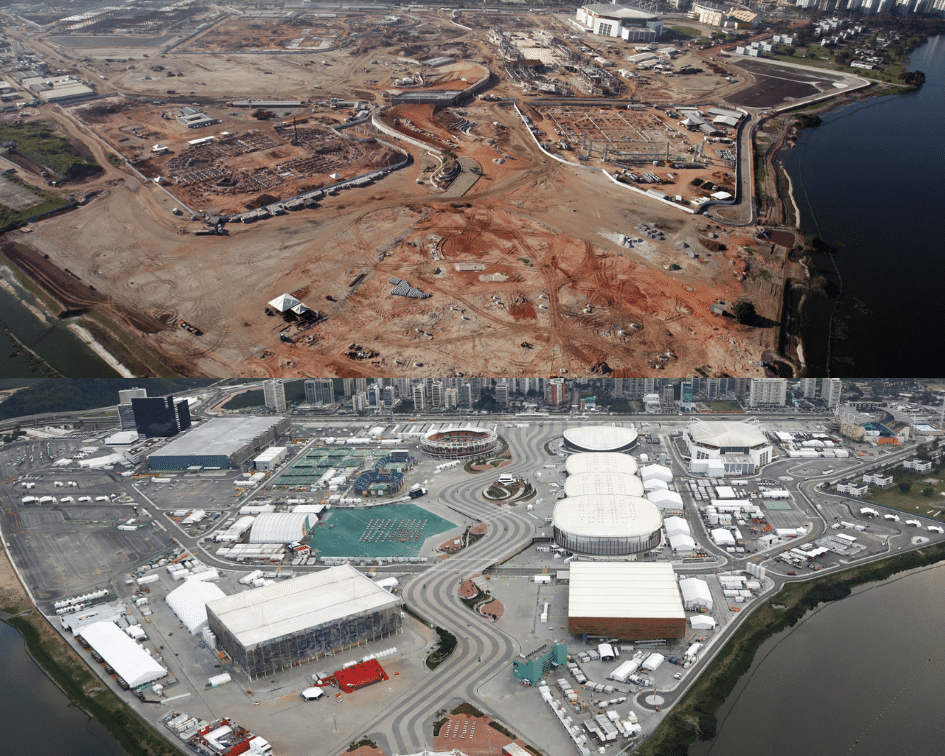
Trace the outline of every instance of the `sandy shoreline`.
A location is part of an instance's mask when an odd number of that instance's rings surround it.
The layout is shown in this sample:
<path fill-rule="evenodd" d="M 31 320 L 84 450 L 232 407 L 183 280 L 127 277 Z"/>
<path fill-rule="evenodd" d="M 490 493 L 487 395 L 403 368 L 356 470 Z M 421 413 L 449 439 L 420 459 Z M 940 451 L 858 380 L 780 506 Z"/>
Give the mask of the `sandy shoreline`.
<path fill-rule="evenodd" d="M 89 331 L 77 323 L 70 323 L 66 326 L 98 356 L 122 378 L 131 378 L 135 377 L 134 373 L 121 363 L 99 343 Z M 55 315 L 23 299 L 14 286 L 2 276 L 0 276 L 0 287 L 17 298 L 20 304 L 44 324 L 50 325 L 56 322 Z M 4 270 L 9 271 L 11 276 L 15 275 L 7 266 L 3 266 Z M 37 354 L 37 359 L 45 361 Z"/>

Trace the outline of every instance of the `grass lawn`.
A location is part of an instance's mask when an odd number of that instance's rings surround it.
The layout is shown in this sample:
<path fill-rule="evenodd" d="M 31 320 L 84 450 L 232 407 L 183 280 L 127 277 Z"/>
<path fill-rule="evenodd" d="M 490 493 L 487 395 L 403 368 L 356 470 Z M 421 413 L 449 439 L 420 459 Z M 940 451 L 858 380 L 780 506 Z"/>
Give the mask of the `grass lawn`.
<path fill-rule="evenodd" d="M 727 400 L 709 400 L 711 401 L 702 402 L 709 410 L 714 412 L 737 413 L 742 413 L 744 411 L 737 401 Z"/>
<path fill-rule="evenodd" d="M 12 141 L 17 143 L 16 152 L 42 165 L 60 176 L 71 178 L 80 178 L 101 173 L 101 169 L 91 156 L 83 155 L 63 137 L 58 134 L 50 123 L 38 121 L 21 124 L 0 124 L 0 142 Z"/>
<path fill-rule="evenodd" d="M 691 27 L 681 26 L 670 26 L 669 30 L 691 37 L 698 38 L 703 36 L 703 33 L 697 29 Z"/>
<path fill-rule="evenodd" d="M 936 473 L 934 468 L 926 473 L 917 473 L 902 470 L 898 470 L 898 480 L 890 487 L 885 489 L 871 488 L 863 499 L 884 506 L 945 521 L 945 472 Z M 909 482 L 912 489 L 907 493 L 901 493 L 898 483 L 901 481 Z M 932 492 L 930 496 L 923 495 L 922 490 L 931 488 Z M 927 480 L 936 480 L 938 483 L 923 482 Z"/>

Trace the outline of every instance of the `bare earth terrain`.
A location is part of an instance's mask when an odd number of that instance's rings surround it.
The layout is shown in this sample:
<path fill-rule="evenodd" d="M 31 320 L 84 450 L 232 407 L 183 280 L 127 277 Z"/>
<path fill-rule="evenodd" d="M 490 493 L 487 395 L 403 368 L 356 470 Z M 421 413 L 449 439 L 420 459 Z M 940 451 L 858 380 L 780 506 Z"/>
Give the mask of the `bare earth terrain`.
<path fill-rule="evenodd" d="M 228 18 L 161 56 L 160 38 L 145 59 L 134 45 L 119 49 L 112 34 L 75 69 L 104 71 L 116 96 L 44 111 L 103 162 L 106 151 L 119 154 L 140 173 L 108 165 L 96 198 L 78 210 L 37 223 L 22 239 L 77 281 L 149 325 L 143 332 L 126 315 L 121 323 L 163 362 L 192 375 L 228 376 L 538 374 L 608 372 L 618 375 L 762 375 L 762 354 L 776 348 L 786 262 L 783 253 L 757 240 L 754 227 L 725 229 L 709 219 L 648 198 L 580 165 L 574 154 L 583 151 L 594 166 L 606 165 L 611 149 L 692 155 L 701 142 L 662 111 L 639 112 L 605 107 L 525 106 L 521 88 L 503 75 L 505 63 L 483 30 L 466 31 L 436 12 L 390 22 L 390 34 L 368 33 L 358 13 L 337 20 Z M 704 144 L 705 169 L 652 168 L 667 192 L 690 199 L 709 195 L 691 180 L 698 174 L 715 189 L 735 190 L 734 144 Z M 731 89 L 721 69 L 675 78 L 626 74 L 623 94 L 655 102 Z M 203 220 L 171 214 L 179 206 L 209 215 L 241 213 L 325 187 L 317 206 L 250 224 L 229 222 L 226 236 L 194 236 Z M 493 71 L 486 98 L 472 96 L 451 107 L 391 101 L 398 93 L 462 91 L 486 72 Z M 749 328 L 710 311 L 711 305 L 750 299 L 772 328 Z M 542 152 L 506 96 L 515 98 L 546 135 L 564 144 L 561 162 Z M 267 313 L 267 302 L 289 292 L 318 314 L 304 323 Z M 549 34 L 527 40 L 530 56 L 561 55 L 545 42 L 566 30 L 561 18 L 537 17 Z M 593 83 L 550 73 L 527 86 L 570 87 L 576 96 L 596 96 Z M 219 122 L 190 130 L 175 120 L 183 107 L 193 107 Z M 393 171 L 362 187 L 331 187 L 389 165 Z M 300 106 L 233 107 L 243 98 L 302 101 Z M 73 52 L 67 45 L 33 41 L 65 66 Z M 634 46 L 614 41 L 611 56 L 623 67 Z M 392 295 L 399 279 L 428 297 Z M 254 33 L 259 39 L 256 55 L 238 54 Z M 451 56 L 458 63 L 424 67 L 433 55 Z M 270 51 L 322 46 L 313 56 Z M 703 64 L 691 51 L 674 64 Z M 356 116 L 355 101 L 366 103 L 370 117 Z M 182 320 L 203 331 L 200 336 L 176 326 Z M 409 34 L 421 28 L 427 46 Z M 187 143 L 211 135 L 205 147 Z"/>

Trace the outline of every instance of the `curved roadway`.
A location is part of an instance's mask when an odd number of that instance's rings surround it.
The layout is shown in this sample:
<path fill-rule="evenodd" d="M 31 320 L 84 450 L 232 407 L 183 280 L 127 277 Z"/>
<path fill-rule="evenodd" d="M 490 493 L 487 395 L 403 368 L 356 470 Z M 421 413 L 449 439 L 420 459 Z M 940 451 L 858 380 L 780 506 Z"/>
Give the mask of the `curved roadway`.
<path fill-rule="evenodd" d="M 482 496 L 486 476 L 476 476 L 443 489 L 439 497 L 441 503 L 469 517 L 489 524 L 488 534 L 474 545 L 417 576 L 404 585 L 402 595 L 407 606 L 427 621 L 452 633 L 458 640 L 452 655 L 435 670 L 427 673 L 405 694 L 364 725 L 359 731 L 379 743 L 386 741 L 388 754 L 416 753 L 432 745 L 430 725 L 436 713 L 452 699 L 460 698 L 488 711 L 491 707 L 479 699 L 479 688 L 499 673 L 508 673 L 512 659 L 520 652 L 519 643 L 506 632 L 466 607 L 459 599 L 458 588 L 461 583 L 530 544 L 535 530 L 535 520 L 514 509 L 504 509 L 485 501 Z M 528 438 L 518 429 L 510 429 L 504 433 L 514 459 L 502 472 L 525 474 L 543 457 L 542 438 Z M 349 738 L 333 745 L 334 752 L 350 742 Z"/>

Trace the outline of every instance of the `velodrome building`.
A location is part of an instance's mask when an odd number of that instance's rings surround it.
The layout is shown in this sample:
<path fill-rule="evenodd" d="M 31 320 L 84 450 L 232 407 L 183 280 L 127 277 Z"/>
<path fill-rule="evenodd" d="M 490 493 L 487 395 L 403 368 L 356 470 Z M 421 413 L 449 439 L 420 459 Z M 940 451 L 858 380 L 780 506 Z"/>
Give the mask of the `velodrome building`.
<path fill-rule="evenodd" d="M 661 538 L 662 516 L 658 507 L 646 499 L 638 496 L 603 494 L 570 496 L 557 502 L 553 512 L 554 541 L 560 546 L 570 551 L 583 554 L 603 556 L 623 556 L 651 550 L 660 544 Z"/>
<path fill-rule="evenodd" d="M 562 450 L 566 453 L 584 453 L 599 452 L 626 453 L 630 451 L 636 446 L 638 434 L 634 429 L 615 426 L 584 426 L 566 429 L 563 433 L 563 443 Z"/>

